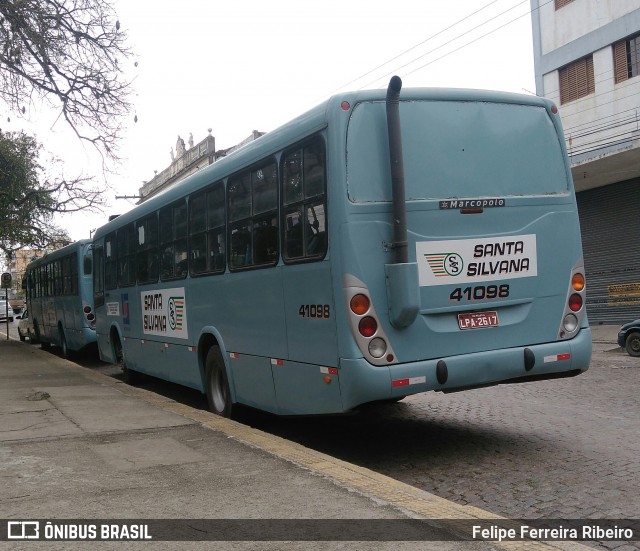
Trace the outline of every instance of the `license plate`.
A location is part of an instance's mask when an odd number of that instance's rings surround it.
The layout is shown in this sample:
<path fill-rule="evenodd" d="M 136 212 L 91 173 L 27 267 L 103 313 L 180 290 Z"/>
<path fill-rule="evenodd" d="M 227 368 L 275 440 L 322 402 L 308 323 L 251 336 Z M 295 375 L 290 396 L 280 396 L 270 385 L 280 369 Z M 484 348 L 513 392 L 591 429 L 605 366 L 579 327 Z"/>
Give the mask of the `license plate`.
<path fill-rule="evenodd" d="M 475 329 L 495 326 L 499 326 L 499 319 L 496 311 L 488 311 L 486 312 L 479 312 L 458 314 L 458 322 L 460 330 L 471 329 Z"/>

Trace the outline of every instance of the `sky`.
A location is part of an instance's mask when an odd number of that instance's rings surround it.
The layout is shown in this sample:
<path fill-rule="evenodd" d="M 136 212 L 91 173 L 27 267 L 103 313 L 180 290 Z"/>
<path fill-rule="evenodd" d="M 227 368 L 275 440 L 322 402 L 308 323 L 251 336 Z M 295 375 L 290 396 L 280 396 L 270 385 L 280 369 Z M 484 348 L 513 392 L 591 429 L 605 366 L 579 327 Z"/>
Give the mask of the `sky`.
<path fill-rule="evenodd" d="M 267 133 L 340 91 L 386 87 L 392 74 L 402 77 L 404 87 L 446 87 L 491 89 L 530 94 L 535 88 L 529 0 L 459 0 L 452 2 L 401 0 L 378 2 L 364 0 L 309 2 L 298 0 L 235 0 L 224 2 L 205 0 L 184 0 L 175 3 L 164 0 L 111 0 L 135 55 L 124 68 L 133 81 L 133 110 L 125 125 L 125 137 L 119 148 L 122 161 L 105 180 L 99 158 L 90 146 L 80 143 L 53 113 L 36 105 L 27 113 L 28 121 L 13 115 L 10 122 L 1 121 L 3 130 L 24 130 L 34 134 L 46 149 L 63 160 L 67 177 L 80 173 L 97 177 L 95 182 L 106 189 L 107 206 L 102 213 L 67 215 L 56 220 L 75 240 L 89 237 L 92 230 L 106 222 L 109 214 L 122 214 L 135 206 L 135 200 L 115 199 L 116 195 L 137 195 L 140 186 L 172 163 L 170 153 L 179 135 L 186 143 L 191 133 L 196 144 L 212 132 L 218 149 L 227 149 L 249 136 L 254 129 Z"/>

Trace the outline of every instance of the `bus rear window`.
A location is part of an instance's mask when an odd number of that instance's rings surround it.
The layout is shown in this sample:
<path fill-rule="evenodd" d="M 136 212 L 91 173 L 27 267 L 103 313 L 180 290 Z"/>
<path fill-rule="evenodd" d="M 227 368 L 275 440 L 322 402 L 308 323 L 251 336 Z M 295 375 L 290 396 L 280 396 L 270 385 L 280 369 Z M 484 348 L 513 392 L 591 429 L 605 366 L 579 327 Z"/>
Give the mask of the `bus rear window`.
<path fill-rule="evenodd" d="M 501 103 L 464 101 L 400 101 L 400 110 L 406 193 L 407 200 L 477 197 L 532 196 L 567 193 L 569 187 L 569 179 L 558 134 L 546 110 L 542 107 Z M 385 102 L 363 102 L 355 107 L 350 120 L 347 138 L 347 158 L 348 194 L 351 202 L 391 202 L 390 169 Z"/>

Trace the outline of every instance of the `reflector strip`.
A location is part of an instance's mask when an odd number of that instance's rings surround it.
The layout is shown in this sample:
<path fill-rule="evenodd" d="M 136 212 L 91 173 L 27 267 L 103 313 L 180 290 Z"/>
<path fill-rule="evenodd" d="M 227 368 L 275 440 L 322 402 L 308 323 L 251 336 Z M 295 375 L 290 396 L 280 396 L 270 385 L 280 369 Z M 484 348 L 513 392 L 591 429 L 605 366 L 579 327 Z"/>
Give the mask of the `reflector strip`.
<path fill-rule="evenodd" d="M 392 381 L 392 387 L 400 387 L 412 385 L 417 384 L 421 384 L 426 383 L 426 376 L 422 376 L 420 377 L 415 377 L 397 380 Z"/>
<path fill-rule="evenodd" d="M 233 359 L 237 359 L 239 358 L 239 354 L 238 353 L 230 352 L 229 355 L 230 358 Z"/>
<path fill-rule="evenodd" d="M 284 360 L 280 359 L 276 359 L 272 358 L 271 360 L 271 364 L 274 365 L 279 366 L 283 366 L 284 364 Z"/>
<path fill-rule="evenodd" d="M 141 340 L 141 344 L 145 345 L 143 344 L 145 344 L 145 340 Z"/>
<path fill-rule="evenodd" d="M 321 367 L 320 366 L 320 371 L 322 374 L 337 375 L 338 375 L 338 370 L 337 368 Z"/>
<path fill-rule="evenodd" d="M 171 344 L 167 343 L 166 344 L 165 342 L 164 347 L 168 349 L 169 348 L 171 348 Z"/>
<path fill-rule="evenodd" d="M 196 350 L 195 347 L 189 346 L 188 349 L 188 351 L 193 352 Z"/>
<path fill-rule="evenodd" d="M 564 353 L 566 354 L 561 354 L 549 356 L 545 356 L 544 359 L 544 363 L 547 363 L 559 361 L 563 361 L 570 360 L 571 358 L 571 354 L 569 353 Z"/>

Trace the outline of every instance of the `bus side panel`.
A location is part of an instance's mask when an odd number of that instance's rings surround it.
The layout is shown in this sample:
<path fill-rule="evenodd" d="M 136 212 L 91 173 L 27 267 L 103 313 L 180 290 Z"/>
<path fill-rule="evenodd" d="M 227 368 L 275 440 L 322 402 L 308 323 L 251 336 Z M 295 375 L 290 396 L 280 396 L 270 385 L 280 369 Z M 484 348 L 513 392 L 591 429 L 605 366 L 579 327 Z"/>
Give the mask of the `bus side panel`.
<path fill-rule="evenodd" d="M 288 345 L 288 359 L 298 362 L 335 367 L 338 367 L 338 354 L 336 328 L 336 313 L 330 264 L 329 259 L 323 261 L 289 266 L 283 269 L 283 275 L 285 294 L 286 325 Z"/>
<path fill-rule="evenodd" d="M 127 367 L 134 370 L 202 391 L 202 384 L 195 347 L 146 339 L 126 338 L 126 353 Z"/>
<path fill-rule="evenodd" d="M 275 388 L 271 368 L 271 358 L 231 353 L 229 357 L 229 366 L 231 370 L 235 389 L 236 401 L 246 405 L 267 411 L 277 413 Z"/>
<path fill-rule="evenodd" d="M 278 403 L 278 414 L 322 414 L 343 412 L 338 369 L 289 361 L 284 361 L 273 365 L 273 376 L 275 384 Z"/>
<path fill-rule="evenodd" d="M 192 344 L 205 326 L 213 326 L 224 339 L 224 347 L 231 352 L 268 358 L 282 358 L 286 356 L 286 329 L 283 308 L 283 289 L 280 266 L 207 277 L 192 278 L 183 284 L 186 289 L 187 311 L 189 336 Z"/>

